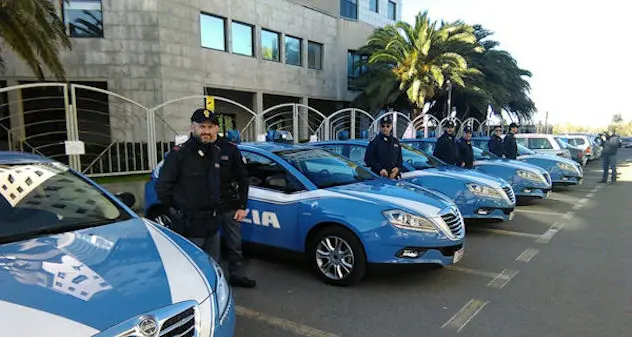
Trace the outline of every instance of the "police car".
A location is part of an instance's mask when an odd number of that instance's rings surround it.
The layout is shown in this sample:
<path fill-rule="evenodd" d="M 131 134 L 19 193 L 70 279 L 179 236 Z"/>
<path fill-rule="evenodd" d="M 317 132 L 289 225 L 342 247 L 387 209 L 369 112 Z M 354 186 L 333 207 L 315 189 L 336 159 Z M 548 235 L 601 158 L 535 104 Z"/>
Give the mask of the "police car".
<path fill-rule="evenodd" d="M 411 184 L 401 184 L 377 177 L 371 172 L 341 157 L 318 148 L 274 142 L 244 143 L 238 145 L 246 163 L 250 178 L 249 201 L 246 218 L 242 223 L 243 242 L 274 247 L 293 252 L 305 253 L 314 269 L 326 283 L 339 286 L 353 285 L 365 276 L 368 263 L 450 265 L 462 259 L 465 233 L 462 215 L 453 202 L 417 188 Z M 169 221 L 154 194 L 148 193 L 146 205 L 146 213 Z M 146 190 L 151 191 L 159 174 L 158 167 Z"/>
<path fill-rule="evenodd" d="M 517 198 L 545 199 L 549 197 L 552 189 L 552 183 L 551 178 L 548 172 L 542 168 L 528 163 L 507 159 L 499 158 L 493 154 L 477 147 L 475 142 L 472 142 L 475 161 L 474 162 L 474 170 L 499 177 L 510 183 Z M 412 145 L 428 153 L 433 153 L 437 139 L 435 138 L 429 138 L 425 139 L 406 139 L 401 141 Z"/>
<path fill-rule="evenodd" d="M 131 194 L 113 195 L 84 176 L 55 161 L 32 154 L 0 151 L 0 285 L 0 313 L 3 335 L 14 336 L 234 336 L 235 314 L 231 290 L 219 265 L 200 249 L 175 233 L 135 214 L 130 208 L 136 202 Z"/>
<path fill-rule="evenodd" d="M 583 170 L 580 164 L 570 159 L 557 156 L 538 154 L 524 146 L 517 143 L 518 151 L 518 155 L 517 160 L 526 163 L 539 167 L 547 171 L 550 176 L 553 185 L 578 185 L 583 183 Z M 482 149 L 488 151 L 488 145 L 489 137 L 472 137 L 472 143 Z"/>
<path fill-rule="evenodd" d="M 439 160 L 401 142 L 403 165 L 402 179 L 413 184 L 437 191 L 449 197 L 454 201 L 465 218 L 479 218 L 509 220 L 513 219 L 513 213 L 516 204 L 514 194 L 510 185 L 502 179 L 477 172 L 446 165 Z M 320 147 L 343 156 L 360 165 L 365 166 L 364 159 L 369 140 L 363 139 L 357 140 L 339 140 L 311 143 L 312 145 Z"/>

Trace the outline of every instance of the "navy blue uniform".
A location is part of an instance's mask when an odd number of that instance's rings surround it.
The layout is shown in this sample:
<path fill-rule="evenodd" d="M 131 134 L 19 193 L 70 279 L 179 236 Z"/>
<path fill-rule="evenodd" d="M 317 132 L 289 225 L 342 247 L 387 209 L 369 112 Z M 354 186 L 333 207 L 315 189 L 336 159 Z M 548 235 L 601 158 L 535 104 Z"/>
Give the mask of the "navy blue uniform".
<path fill-rule="evenodd" d="M 188 141 L 181 145 L 173 148 L 165 159 L 155 186 L 157 196 L 163 205 L 178 211 L 174 220 L 174 230 L 187 237 L 203 237 L 214 235 L 218 230 L 218 224 L 216 220 L 216 213 L 220 203 L 220 153 L 219 148 L 212 144 L 201 143 L 196 137 L 191 136 Z"/>
<path fill-rule="evenodd" d="M 473 168 L 474 156 L 473 150 L 472 148 L 471 141 L 465 140 L 463 137 L 458 139 L 456 143 L 457 147 L 457 154 L 458 158 L 456 164 L 458 166 L 462 166 L 463 163 L 465 168 Z"/>
<path fill-rule="evenodd" d="M 387 170 L 390 175 L 392 169 L 397 167 L 400 173 L 403 171 L 403 162 L 400 144 L 398 139 L 390 135 L 385 135 L 381 132 L 369 143 L 365 155 L 365 164 L 375 173 L 379 175 L 381 170 L 383 169 Z"/>
<path fill-rule="evenodd" d="M 450 165 L 455 165 L 457 160 L 457 151 L 455 141 L 455 136 L 448 134 L 446 131 L 437 141 L 433 154 L 436 157 L 440 159 Z"/>
<path fill-rule="evenodd" d="M 490 137 L 490 139 L 488 142 L 488 146 L 489 152 L 490 152 L 500 157 L 502 157 L 504 153 L 504 147 L 502 138 L 495 134 Z"/>
<path fill-rule="evenodd" d="M 518 152 L 517 145 L 516 141 L 512 132 L 508 132 L 504 139 L 504 153 L 506 157 L 506 158 L 515 160 L 517 157 Z"/>

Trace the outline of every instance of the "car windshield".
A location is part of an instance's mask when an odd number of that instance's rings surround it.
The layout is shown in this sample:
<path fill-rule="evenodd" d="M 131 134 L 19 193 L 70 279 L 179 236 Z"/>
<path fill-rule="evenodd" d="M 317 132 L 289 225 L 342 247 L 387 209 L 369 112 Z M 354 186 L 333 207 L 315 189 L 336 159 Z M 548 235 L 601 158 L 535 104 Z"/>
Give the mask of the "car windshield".
<path fill-rule="evenodd" d="M 484 150 L 475 146 L 472 146 L 474 157 L 477 160 L 484 160 L 495 159 L 499 157 L 490 152 Z"/>
<path fill-rule="evenodd" d="M 275 153 L 285 160 L 302 173 L 319 188 L 324 188 L 345 185 L 375 179 L 375 176 L 371 172 L 339 155 L 320 149 L 301 149 L 297 150 L 286 150 Z"/>
<path fill-rule="evenodd" d="M 519 155 L 534 155 L 535 153 L 534 151 L 521 144 L 517 144 L 518 152 Z"/>
<path fill-rule="evenodd" d="M 562 149 L 567 149 L 569 148 L 569 144 L 563 140 L 559 137 L 554 137 L 554 138 L 558 144 Z"/>
<path fill-rule="evenodd" d="M 59 233 L 130 219 L 131 215 L 124 210 L 91 184 L 62 165 L 53 163 L 21 163 L 17 164 L 0 164 L 0 243 L 22 240 L 39 235 Z"/>
<path fill-rule="evenodd" d="M 421 170 L 434 167 L 446 165 L 438 159 L 433 157 L 418 149 L 408 144 L 401 144 L 402 152 L 402 156 L 403 162 L 410 164 L 416 170 Z"/>

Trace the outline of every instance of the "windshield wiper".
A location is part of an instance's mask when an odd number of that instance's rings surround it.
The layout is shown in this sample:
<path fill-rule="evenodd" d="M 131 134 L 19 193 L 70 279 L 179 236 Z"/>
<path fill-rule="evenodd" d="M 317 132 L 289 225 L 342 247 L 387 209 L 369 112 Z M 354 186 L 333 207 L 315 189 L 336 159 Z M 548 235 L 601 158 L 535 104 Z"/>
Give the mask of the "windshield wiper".
<path fill-rule="evenodd" d="M 93 227 L 105 225 L 119 221 L 120 216 L 119 218 L 111 220 L 106 219 L 89 222 L 70 224 L 59 225 L 40 228 L 36 230 L 0 237 L 0 244 L 8 243 L 13 242 L 20 241 L 37 237 L 45 235 L 49 235 L 61 233 L 83 229 Z"/>

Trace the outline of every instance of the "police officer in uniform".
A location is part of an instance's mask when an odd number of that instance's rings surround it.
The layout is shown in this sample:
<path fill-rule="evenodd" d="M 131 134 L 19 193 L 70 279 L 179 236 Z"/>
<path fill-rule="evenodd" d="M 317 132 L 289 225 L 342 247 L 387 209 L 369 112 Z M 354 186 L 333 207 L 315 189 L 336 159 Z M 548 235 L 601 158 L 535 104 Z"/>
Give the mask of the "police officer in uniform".
<path fill-rule="evenodd" d="M 246 217 L 246 212 L 248 200 L 249 178 L 246 166 L 246 160 L 242 155 L 237 145 L 229 141 L 223 137 L 219 137 L 215 143 L 220 150 L 220 157 L 221 203 L 218 216 L 223 233 L 224 239 L 228 253 L 229 268 L 231 285 L 239 287 L 252 288 L 256 286 L 256 281 L 247 278 L 243 273 L 243 262 L 241 228 L 240 222 Z"/>
<path fill-rule="evenodd" d="M 189 139 L 181 145 L 175 147 L 170 151 L 165 159 L 155 186 L 157 195 L 162 204 L 169 208 L 173 220 L 172 229 L 184 236 L 197 245 L 218 261 L 220 257 L 220 246 L 219 225 L 217 219 L 217 213 L 220 201 L 220 149 L 212 143 L 217 139 L 218 127 L 218 122 L 214 114 L 205 109 L 196 109 L 191 118 L 191 133 Z"/>
<path fill-rule="evenodd" d="M 457 157 L 458 157 L 456 165 L 461 167 L 468 168 L 468 169 L 473 168 L 474 157 L 474 153 L 472 147 L 471 141 L 472 135 L 472 130 L 470 126 L 465 127 L 463 136 L 457 140 L 456 144 L 457 146 Z"/>
<path fill-rule="evenodd" d="M 517 158 L 518 150 L 516 141 L 514 136 L 518 131 L 518 125 L 512 122 L 509 126 L 509 131 L 504 139 L 504 153 L 506 158 L 515 160 Z"/>
<path fill-rule="evenodd" d="M 448 121 L 446 127 L 446 131 L 438 139 L 434 150 L 433 155 L 438 158 L 450 165 L 456 165 L 457 159 L 457 151 L 455 143 L 455 131 L 454 129 L 455 125 L 453 121 Z"/>
<path fill-rule="evenodd" d="M 617 154 L 618 150 L 621 146 L 620 138 L 616 134 L 614 129 L 613 129 L 601 136 L 603 147 L 602 155 L 603 171 L 602 179 L 597 183 L 607 183 L 607 180 L 610 169 L 611 171 L 611 183 L 615 183 L 617 179 Z"/>
<path fill-rule="evenodd" d="M 401 177 L 402 165 L 403 165 L 402 154 L 399 140 L 391 134 L 393 125 L 390 116 L 386 116 L 381 119 L 380 128 L 380 132 L 369 144 L 366 151 L 364 160 L 367 166 L 375 173 L 383 177 L 387 177 L 393 179 L 397 179 Z"/>
<path fill-rule="evenodd" d="M 489 152 L 493 153 L 499 157 L 503 157 L 504 153 L 504 147 L 503 140 L 501 137 L 502 131 L 502 127 L 498 126 L 494 128 L 493 133 L 490 137 L 489 141 L 488 142 L 488 146 Z"/>

